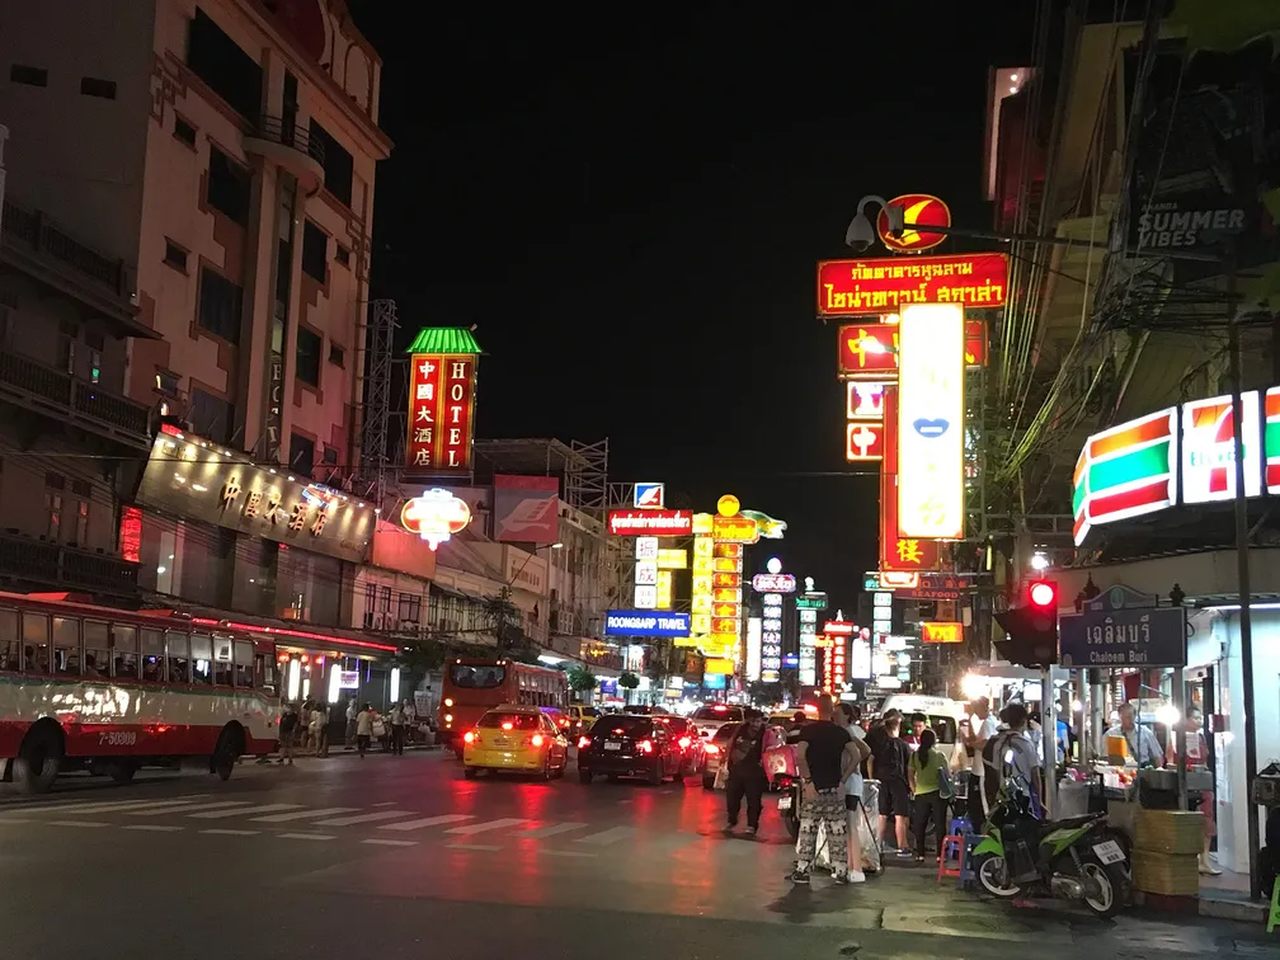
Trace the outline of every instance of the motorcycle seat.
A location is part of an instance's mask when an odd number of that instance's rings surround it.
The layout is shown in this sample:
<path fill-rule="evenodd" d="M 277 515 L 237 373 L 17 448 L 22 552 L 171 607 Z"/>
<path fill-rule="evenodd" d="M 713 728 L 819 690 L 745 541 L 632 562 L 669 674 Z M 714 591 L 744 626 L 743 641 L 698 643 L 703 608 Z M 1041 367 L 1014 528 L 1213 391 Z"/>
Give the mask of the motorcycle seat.
<path fill-rule="evenodd" d="M 1085 814 L 1044 823 L 1043 828 L 1043 832 L 1047 833 L 1058 829 L 1074 829 L 1085 826 L 1100 818 L 1098 814 Z"/>

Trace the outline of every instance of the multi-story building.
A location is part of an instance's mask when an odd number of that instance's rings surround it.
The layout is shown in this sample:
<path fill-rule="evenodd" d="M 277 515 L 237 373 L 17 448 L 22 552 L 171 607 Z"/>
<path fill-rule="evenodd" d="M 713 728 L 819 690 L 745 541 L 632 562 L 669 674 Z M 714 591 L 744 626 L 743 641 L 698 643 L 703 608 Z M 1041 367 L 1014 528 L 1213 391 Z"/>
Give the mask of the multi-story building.
<path fill-rule="evenodd" d="M 9 128 L 8 179 L 18 203 L 8 234 L 95 277 L 85 288 L 104 300 L 83 321 L 70 314 L 15 328 L 26 340 L 13 349 L 67 377 L 65 407 L 81 411 L 114 391 L 113 416 L 134 424 L 120 442 L 148 457 L 137 494 L 109 521 L 89 512 L 90 540 L 140 563 L 138 580 L 145 592 L 213 610 L 334 627 L 345 622 L 341 586 L 368 555 L 376 526 L 375 505 L 327 488 L 356 470 L 375 167 L 392 146 L 377 124 L 380 61 L 338 0 L 139 0 L 128 5 L 52 0 L 0 8 L 0 115 Z M 64 470 L 62 530 L 79 523 L 77 487 Z M 162 416 L 170 432 L 145 438 Z M 81 381 L 102 388 L 86 395 Z"/>

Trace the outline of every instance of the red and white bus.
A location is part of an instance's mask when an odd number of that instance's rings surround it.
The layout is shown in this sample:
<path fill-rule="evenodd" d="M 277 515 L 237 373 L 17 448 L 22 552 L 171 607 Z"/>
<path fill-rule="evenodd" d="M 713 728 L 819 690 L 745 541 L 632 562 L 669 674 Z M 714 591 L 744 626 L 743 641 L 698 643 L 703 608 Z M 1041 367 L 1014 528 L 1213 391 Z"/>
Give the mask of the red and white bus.
<path fill-rule="evenodd" d="M 66 595 L 0 593 L 0 769 L 30 792 L 47 791 L 60 771 L 89 768 L 126 783 L 141 765 L 168 764 L 193 756 L 208 760 L 211 770 L 225 780 L 242 754 L 266 754 L 276 748 L 280 699 L 276 684 L 276 644 L 241 631 L 174 615 L 169 611 L 124 611 L 66 600 Z"/>
<path fill-rule="evenodd" d="M 568 707 L 568 687 L 566 675 L 562 671 L 506 659 L 479 659 L 461 658 L 446 662 L 443 669 L 442 698 L 438 711 L 438 728 L 446 743 L 458 751 L 461 733 L 474 727 L 486 711 L 500 704 L 509 703 L 558 708 L 561 712 Z"/>

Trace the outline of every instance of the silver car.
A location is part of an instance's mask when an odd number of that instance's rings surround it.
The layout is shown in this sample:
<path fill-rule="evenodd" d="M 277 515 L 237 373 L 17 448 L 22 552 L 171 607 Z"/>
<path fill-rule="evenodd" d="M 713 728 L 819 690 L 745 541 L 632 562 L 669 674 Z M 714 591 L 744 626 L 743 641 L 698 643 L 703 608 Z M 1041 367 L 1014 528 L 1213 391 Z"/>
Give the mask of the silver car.
<path fill-rule="evenodd" d="M 716 775 L 732 740 L 741 722 L 736 721 L 730 721 L 722 724 L 717 728 L 709 739 L 704 742 L 705 760 L 705 765 L 702 776 L 702 785 L 704 789 L 710 790 L 715 788 Z"/>

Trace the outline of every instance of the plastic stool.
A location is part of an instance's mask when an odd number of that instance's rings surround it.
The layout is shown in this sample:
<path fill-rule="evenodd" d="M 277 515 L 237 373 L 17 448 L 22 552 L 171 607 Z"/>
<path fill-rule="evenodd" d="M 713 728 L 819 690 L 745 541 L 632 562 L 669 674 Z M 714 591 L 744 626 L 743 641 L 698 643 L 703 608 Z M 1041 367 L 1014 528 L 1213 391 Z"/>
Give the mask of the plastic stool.
<path fill-rule="evenodd" d="M 1280 925 L 1280 877 L 1277 877 L 1273 886 L 1270 908 L 1266 930 L 1268 935 Z"/>
<path fill-rule="evenodd" d="M 945 877 L 960 878 L 962 871 L 965 839 L 963 835 L 953 834 L 944 837 L 941 849 L 941 857 L 938 865 L 937 882 L 941 883 Z"/>
<path fill-rule="evenodd" d="M 976 882 L 976 874 L 973 868 L 973 852 L 977 845 L 983 841 L 984 835 L 975 833 L 965 833 L 960 870 L 957 880 L 957 887 L 962 890 L 967 889 L 971 882 Z"/>
<path fill-rule="evenodd" d="M 972 828 L 970 825 L 967 817 L 954 818 L 950 821 L 949 834 L 963 836 L 972 832 Z"/>

